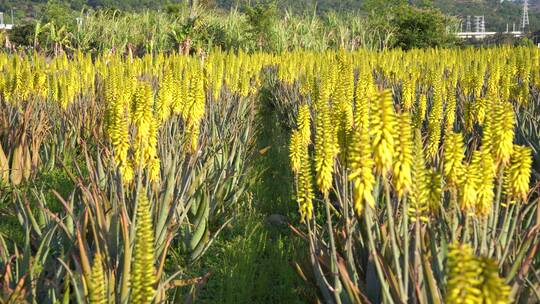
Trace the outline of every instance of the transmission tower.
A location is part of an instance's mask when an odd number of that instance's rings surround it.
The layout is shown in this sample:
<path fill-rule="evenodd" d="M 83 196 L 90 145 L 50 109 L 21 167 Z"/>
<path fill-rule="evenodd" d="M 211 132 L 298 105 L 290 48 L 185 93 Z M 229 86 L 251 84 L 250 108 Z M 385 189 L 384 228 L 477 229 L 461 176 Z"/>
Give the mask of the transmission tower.
<path fill-rule="evenodd" d="M 529 24 L 528 4 L 528 0 L 524 0 L 523 5 L 523 12 L 521 26 L 523 31 L 525 31 L 525 29 Z"/>
<path fill-rule="evenodd" d="M 486 32 L 485 31 L 485 20 L 483 15 L 479 16 L 474 16 L 475 20 L 475 32 L 480 33 Z"/>
<path fill-rule="evenodd" d="M 480 31 L 480 32 L 484 33 L 485 31 L 485 21 L 484 16 L 481 16 Z"/>

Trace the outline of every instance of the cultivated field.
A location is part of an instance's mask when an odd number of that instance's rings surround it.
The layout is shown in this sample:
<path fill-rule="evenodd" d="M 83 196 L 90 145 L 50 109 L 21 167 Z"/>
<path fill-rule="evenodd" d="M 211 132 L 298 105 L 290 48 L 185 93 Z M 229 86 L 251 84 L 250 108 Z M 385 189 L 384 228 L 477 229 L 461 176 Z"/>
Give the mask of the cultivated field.
<path fill-rule="evenodd" d="M 295 270 L 300 286 L 297 296 L 302 302 L 347 303 L 532 303 L 540 302 L 540 205 L 539 201 L 540 153 L 540 50 L 535 48 L 503 47 L 486 49 L 431 49 L 406 51 L 298 51 L 276 54 L 215 51 L 191 55 L 165 54 L 137 56 L 110 52 L 93 55 L 77 52 L 70 56 L 0 54 L 0 303 L 172 303 L 196 301 L 201 289 L 206 289 L 205 301 L 212 297 L 212 272 L 218 272 L 221 259 L 211 248 L 222 233 L 226 233 L 258 202 L 268 179 L 276 181 L 265 192 L 265 210 L 278 208 L 278 198 L 296 210 L 291 216 L 272 214 L 267 221 L 290 234 L 285 240 L 295 244 L 294 249 L 283 244 L 278 250 L 294 251 L 267 268 Z M 248 251 L 237 250 L 241 260 L 245 252 L 248 269 L 258 263 L 248 258 Z M 273 282 L 264 287 L 272 290 L 280 283 Z M 212 301 L 221 303 L 217 292 Z"/>

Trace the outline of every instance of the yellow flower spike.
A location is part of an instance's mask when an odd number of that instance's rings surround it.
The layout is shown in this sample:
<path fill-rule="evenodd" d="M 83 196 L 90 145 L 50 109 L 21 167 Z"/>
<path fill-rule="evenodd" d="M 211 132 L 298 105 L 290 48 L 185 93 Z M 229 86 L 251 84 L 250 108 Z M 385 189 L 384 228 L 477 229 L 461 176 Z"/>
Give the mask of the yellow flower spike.
<path fill-rule="evenodd" d="M 318 95 L 316 99 L 316 104 L 314 104 L 318 107 L 320 103 L 324 103 L 323 102 L 327 103 L 328 102 L 332 92 L 330 71 L 328 71 L 329 67 L 325 67 L 325 68 L 321 73 L 320 80 L 318 84 Z M 318 108 L 315 109 L 318 110 Z"/>
<path fill-rule="evenodd" d="M 427 183 L 428 187 L 427 188 L 427 203 L 428 209 L 432 214 L 436 213 L 439 209 L 442 196 L 442 188 L 441 186 L 442 178 L 441 174 L 434 169 L 428 169 L 426 176 Z"/>
<path fill-rule="evenodd" d="M 474 90 L 475 96 L 479 98 L 481 96 L 484 84 L 487 66 L 484 62 L 481 62 L 476 69 L 476 77 L 473 78 L 474 82 Z"/>
<path fill-rule="evenodd" d="M 466 304 L 482 303 L 482 293 L 479 287 L 481 270 L 479 263 L 473 253 L 472 248 L 468 245 L 458 245 L 454 244 L 450 246 L 447 261 L 447 281 L 445 303 Z"/>
<path fill-rule="evenodd" d="M 452 185 L 456 185 L 462 178 L 464 167 L 462 162 L 464 158 L 464 153 L 465 151 L 462 134 L 460 133 L 450 132 L 446 134 L 443 147 L 444 149 L 444 174 L 448 181 Z"/>
<path fill-rule="evenodd" d="M 132 183 L 134 179 L 135 175 L 133 168 L 133 166 L 131 162 L 128 162 L 119 166 L 120 176 L 121 174 L 122 180 L 124 185 L 128 185 Z"/>
<path fill-rule="evenodd" d="M 302 142 L 302 137 L 301 133 L 297 130 L 293 130 L 291 136 L 289 148 L 289 156 L 292 170 L 294 173 L 298 173 L 300 169 L 301 163 L 301 154 L 303 146 L 305 145 L 303 141 Z"/>
<path fill-rule="evenodd" d="M 107 304 L 107 287 L 101 254 L 97 253 L 94 257 L 94 260 L 92 268 L 92 272 L 90 277 L 89 292 L 89 304 Z"/>
<path fill-rule="evenodd" d="M 173 80 L 171 72 L 168 68 L 164 73 L 163 77 L 160 82 L 159 87 L 158 93 L 156 101 L 156 112 L 158 119 L 160 122 L 164 121 L 168 119 L 171 113 L 173 106 Z"/>
<path fill-rule="evenodd" d="M 509 164 L 505 169 L 504 180 L 505 192 L 513 198 L 520 198 L 524 201 L 526 201 L 529 190 L 529 186 L 531 174 L 532 159 L 531 154 L 531 148 L 522 146 L 514 145 L 512 155 Z"/>
<path fill-rule="evenodd" d="M 191 153 L 195 153 L 197 151 L 200 132 L 200 125 L 196 124 L 195 125 L 189 126 L 186 130 L 186 132 L 188 140 L 186 149 Z"/>
<path fill-rule="evenodd" d="M 193 101 L 189 95 L 190 89 L 190 83 L 191 75 L 187 68 L 184 71 L 184 75 L 181 82 L 179 90 L 179 98 L 182 98 L 176 105 L 179 112 L 174 112 L 180 114 L 182 118 L 185 122 L 188 118 L 189 113 L 189 109 L 191 106 Z"/>
<path fill-rule="evenodd" d="M 145 191 L 141 191 L 137 206 L 135 229 L 135 245 L 133 251 L 133 255 L 131 277 L 131 303 L 146 304 L 150 304 L 154 298 L 155 292 L 154 285 L 156 282 L 154 260 L 154 233 L 153 229 L 149 203 L 145 193 Z"/>
<path fill-rule="evenodd" d="M 147 143 L 144 149 L 144 156 L 145 166 L 149 169 L 148 174 L 150 181 L 158 181 L 160 178 L 160 161 L 157 154 L 158 137 L 159 127 L 159 122 L 156 118 L 152 121 L 149 132 Z"/>
<path fill-rule="evenodd" d="M 148 167 L 149 169 L 148 173 L 149 181 L 153 182 L 161 180 L 160 179 L 160 165 L 161 163 L 158 157 L 154 155 L 149 161 Z"/>
<path fill-rule="evenodd" d="M 426 115 L 427 103 L 427 98 L 426 94 L 422 93 L 419 98 L 418 102 L 416 106 L 414 116 L 414 120 L 415 128 L 421 128 L 424 121 Z"/>
<path fill-rule="evenodd" d="M 315 165 L 317 184 L 322 193 L 326 195 L 332 186 L 334 167 L 334 159 L 337 154 L 337 151 L 335 141 L 334 127 L 332 124 L 331 116 L 329 106 L 327 102 L 318 102 L 319 112 L 317 118 L 317 125 L 315 141 Z"/>
<path fill-rule="evenodd" d="M 465 129 L 467 132 L 471 132 L 473 128 L 474 124 L 475 117 L 474 108 L 473 102 L 466 100 L 463 105 L 464 109 L 463 117 L 465 122 Z"/>
<path fill-rule="evenodd" d="M 416 96 L 415 88 L 416 84 L 414 79 L 411 78 L 413 77 L 408 77 L 402 81 L 402 104 L 403 108 L 407 111 L 411 110 L 412 107 L 414 103 Z"/>
<path fill-rule="evenodd" d="M 434 159 L 438 152 L 440 142 L 442 125 L 443 113 L 443 104 L 444 88 L 442 85 L 442 80 L 440 75 L 437 74 L 433 76 L 433 91 L 432 108 L 429 114 L 428 123 L 428 139 L 427 143 L 426 154 L 430 159 Z"/>
<path fill-rule="evenodd" d="M 493 120 L 492 114 L 490 111 L 488 118 L 487 116 L 484 124 L 482 127 L 481 149 L 481 150 L 494 156 L 494 143 L 493 126 L 492 128 Z"/>
<path fill-rule="evenodd" d="M 398 128 L 395 139 L 395 150 L 393 158 L 394 163 L 393 166 L 393 178 L 398 195 L 401 199 L 406 193 L 410 191 L 412 183 L 413 144 L 411 124 L 411 120 L 408 112 L 404 112 L 398 115 Z"/>
<path fill-rule="evenodd" d="M 414 149 L 415 157 L 413 158 L 412 177 L 413 181 L 410 193 L 408 197 L 410 202 L 408 213 L 411 216 L 412 220 L 418 220 L 427 222 L 428 220 L 427 214 L 429 210 L 428 201 L 432 192 L 437 192 L 437 188 L 431 181 L 431 176 L 429 176 L 426 167 L 420 130 L 416 130 L 414 137 Z M 433 197 L 437 196 L 433 193 Z"/>
<path fill-rule="evenodd" d="M 124 183 L 129 183 L 133 178 L 133 173 L 128 162 L 128 152 L 130 147 L 129 128 L 129 121 L 127 107 L 128 103 L 120 89 L 120 74 L 116 69 L 111 69 L 110 73 L 105 82 L 105 90 L 104 90 L 106 109 L 105 129 L 113 148 L 113 152 L 115 163 L 119 167 Z"/>
<path fill-rule="evenodd" d="M 301 221 L 304 222 L 311 219 L 313 215 L 313 205 L 312 201 L 314 197 L 313 193 L 312 178 L 312 169 L 307 145 L 303 145 L 300 154 L 301 155 L 300 164 L 299 176 L 298 183 L 298 187 L 297 202 L 299 206 L 299 211 L 301 215 Z"/>
<path fill-rule="evenodd" d="M 488 79 L 487 80 L 487 91 L 486 95 L 489 97 L 494 98 L 492 97 L 497 97 L 499 92 L 498 83 L 500 80 L 500 67 L 497 60 L 494 60 L 494 61 L 490 63 L 490 75 Z"/>
<path fill-rule="evenodd" d="M 136 130 L 135 140 L 133 145 L 135 165 L 136 169 L 141 166 L 143 169 L 147 167 L 148 163 L 147 151 L 150 144 L 149 141 L 152 136 L 154 136 L 153 131 L 154 126 L 153 107 L 154 102 L 152 89 L 150 84 L 144 82 L 140 82 L 133 98 L 131 109 L 132 120 Z"/>
<path fill-rule="evenodd" d="M 449 248 L 447 263 L 446 267 L 447 277 L 445 303 L 468 304 L 480 304 L 484 303 L 497 304 L 507 304 L 512 303 L 510 296 L 510 287 L 506 285 L 503 278 L 499 277 L 498 270 L 498 264 L 495 260 L 485 257 L 479 257 L 475 256 L 471 247 L 467 244 L 452 244 Z"/>
<path fill-rule="evenodd" d="M 479 167 L 479 177 L 477 189 L 477 195 L 475 211 L 478 216 L 487 216 L 491 210 L 493 205 L 494 197 L 494 183 L 496 175 L 496 170 L 495 166 L 494 161 L 489 151 L 481 151 L 481 159 Z"/>
<path fill-rule="evenodd" d="M 41 71 L 38 71 L 34 76 L 34 82 L 33 84 L 35 93 L 37 98 L 45 99 L 47 96 L 47 75 Z"/>
<path fill-rule="evenodd" d="M 477 122 L 481 126 L 484 122 L 486 115 L 487 110 L 488 112 L 488 108 L 489 102 L 484 98 L 478 98 L 473 105 L 475 117 L 475 122 Z"/>
<path fill-rule="evenodd" d="M 451 86 L 447 91 L 448 91 L 447 96 L 445 114 L 445 130 L 452 130 L 456 119 L 457 98 L 456 97 L 455 90 L 455 86 Z"/>
<path fill-rule="evenodd" d="M 482 303 L 499 304 L 507 304 L 512 303 L 510 296 L 511 290 L 510 286 L 506 285 L 504 279 L 499 276 L 499 271 L 498 264 L 495 260 L 488 258 L 483 257 L 479 259 L 480 269 L 481 267 L 480 281 L 479 286 L 481 290 Z"/>
<path fill-rule="evenodd" d="M 331 88 L 329 82 L 329 75 L 327 71 L 321 76 L 321 80 L 319 86 L 319 95 L 315 103 L 317 112 L 316 122 L 315 143 L 315 160 L 316 182 L 320 190 L 323 194 L 327 195 L 332 186 L 334 167 L 334 159 L 338 153 L 339 149 L 336 138 L 336 129 L 332 121 L 330 105 L 328 101 L 329 99 Z"/>
<path fill-rule="evenodd" d="M 310 116 L 310 112 L 309 105 L 305 104 L 299 107 L 297 122 L 297 126 L 299 131 L 302 143 L 307 145 L 311 143 L 311 133 Z"/>
<path fill-rule="evenodd" d="M 133 123 L 137 129 L 137 135 L 140 139 L 144 139 L 148 137 L 148 132 L 150 131 L 150 127 L 153 120 L 153 107 L 154 101 L 152 88 L 150 84 L 144 82 L 140 82 L 137 87 L 136 92 L 133 98 L 131 106 L 131 119 Z"/>
<path fill-rule="evenodd" d="M 463 175 L 463 179 L 460 184 L 460 207 L 463 212 L 469 213 L 473 211 L 476 205 L 478 186 L 480 182 L 480 175 L 482 156 L 482 151 L 474 151 L 470 163 L 465 166 L 465 174 Z"/>
<path fill-rule="evenodd" d="M 346 144 L 354 123 L 353 105 L 354 89 L 354 73 L 352 69 L 352 66 L 346 57 L 344 51 L 340 51 L 338 59 L 337 79 L 335 83 L 335 88 L 333 96 L 333 118 L 336 123 L 336 125 L 339 142 L 340 147 L 342 151 L 346 151 Z"/>
<path fill-rule="evenodd" d="M 303 96 L 313 96 L 314 92 L 314 76 L 312 72 L 310 71 L 305 71 L 305 73 L 304 77 L 300 83 L 300 94 Z"/>
<path fill-rule="evenodd" d="M 370 129 L 374 154 L 374 158 L 376 166 L 379 172 L 384 175 L 392 168 L 394 149 L 394 133 L 397 127 L 394 107 L 391 92 L 387 90 L 378 94 L 378 95 L 372 104 Z"/>
<path fill-rule="evenodd" d="M 348 177 L 350 181 L 353 181 L 353 188 L 354 206 L 358 215 L 360 215 L 366 202 L 372 209 L 375 205 L 375 201 L 372 193 L 375 182 L 375 177 L 373 171 L 375 164 L 373 160 L 371 145 L 370 144 L 368 110 L 369 112 L 369 103 L 367 98 L 357 100 L 355 116 L 355 127 L 352 132 L 352 139 L 349 148 L 350 168 L 351 172 Z"/>
<path fill-rule="evenodd" d="M 188 94 L 188 101 L 186 105 L 184 119 L 190 133 L 191 150 L 192 152 L 196 150 L 198 143 L 198 138 L 200 130 L 200 123 L 205 114 L 205 102 L 206 98 L 205 95 L 204 84 L 199 66 L 194 67 L 195 71 L 190 80 L 190 88 Z"/>
<path fill-rule="evenodd" d="M 373 76 L 369 66 L 363 64 L 359 70 L 358 79 L 355 92 L 355 100 L 357 104 L 361 100 L 366 100 L 376 95 L 377 91 L 376 87 L 373 81 Z"/>
<path fill-rule="evenodd" d="M 298 178 L 297 183 L 297 192 L 296 196 L 302 223 L 312 218 L 313 208 L 312 199 L 313 201 L 312 174 L 312 169 L 310 160 L 308 147 L 310 143 L 310 111 L 308 105 L 302 105 L 299 109 L 297 120 L 298 129 L 292 131 L 290 147 L 290 155 L 291 167 L 294 173 L 296 173 Z"/>
<path fill-rule="evenodd" d="M 524 81 L 520 84 L 517 96 L 517 100 L 520 105 L 525 105 L 528 103 L 529 99 L 529 81 L 527 80 L 522 80 Z"/>
<path fill-rule="evenodd" d="M 511 95 L 512 81 L 511 76 L 512 78 L 511 72 L 508 71 L 508 70 L 513 68 L 506 66 L 507 71 L 502 72 L 502 76 L 500 82 L 499 88 L 500 92 L 500 97 L 502 101 L 508 101 Z"/>
<path fill-rule="evenodd" d="M 335 58 L 333 58 L 328 62 L 330 62 L 329 66 L 327 68 L 327 73 L 328 73 L 327 77 L 328 83 L 330 89 L 330 93 L 333 97 L 336 93 L 336 90 L 337 86 L 339 71 L 338 66 L 335 61 Z"/>
<path fill-rule="evenodd" d="M 514 133 L 515 119 L 513 108 L 511 103 L 502 101 L 495 103 L 494 108 L 492 128 L 493 134 L 493 146 L 495 155 L 498 161 L 507 164 L 512 153 Z"/>

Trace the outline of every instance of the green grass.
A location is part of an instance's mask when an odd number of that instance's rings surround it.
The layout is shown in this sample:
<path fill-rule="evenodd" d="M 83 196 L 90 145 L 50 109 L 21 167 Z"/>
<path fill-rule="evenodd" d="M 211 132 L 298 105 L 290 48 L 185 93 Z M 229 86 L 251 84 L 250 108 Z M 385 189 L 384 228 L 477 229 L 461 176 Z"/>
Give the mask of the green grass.
<path fill-rule="evenodd" d="M 280 122 L 277 113 L 272 108 L 265 95 L 261 94 L 262 102 L 259 102 L 257 147 L 251 172 L 256 175 L 256 182 L 252 187 L 253 199 L 251 204 L 245 203 L 234 222 L 233 226 L 222 233 L 205 256 L 199 267 L 213 274 L 198 296 L 197 301 L 203 303 L 307 303 L 311 293 L 295 272 L 291 264 L 304 250 L 304 244 L 294 236 L 286 225 L 271 225 L 267 219 L 270 215 L 278 214 L 293 222 L 298 218 L 292 185 L 293 179 L 289 166 L 288 151 L 289 134 Z"/>
<path fill-rule="evenodd" d="M 260 215 L 252 214 L 246 214 L 237 223 L 233 231 L 225 235 L 213 246 L 205 257 L 206 261 L 205 265 L 212 275 L 198 298 L 198 302 L 205 303 L 302 303 L 299 295 L 302 284 L 292 268 L 289 262 L 294 253 L 294 247 L 289 236 L 282 233 L 274 227 L 270 227 Z"/>
<path fill-rule="evenodd" d="M 16 187 L 8 186 L 0 186 L 0 191 L 2 195 L 0 199 L 0 232 L 8 240 L 18 244 L 23 244 L 24 232 L 17 217 L 12 215 L 16 214 L 15 208 L 18 208 L 16 197 L 19 195 L 25 195 L 33 211 L 36 211 L 34 191 L 41 191 L 43 194 L 47 203 L 47 207 L 53 212 L 60 212 L 64 207 L 50 189 L 53 189 L 64 198 L 68 197 L 74 189 L 74 184 L 63 168 L 55 168 L 49 172 L 47 171 L 40 171 L 34 180 L 30 182 L 22 184 Z"/>
<path fill-rule="evenodd" d="M 258 155 L 255 167 L 255 172 L 262 172 L 254 191 L 255 197 L 258 198 L 256 206 L 261 213 L 268 214 L 273 214 L 277 213 L 293 217 L 297 216 L 297 206 L 294 199 L 293 186 L 293 176 L 289 164 L 289 149 L 288 147 L 290 135 L 281 122 L 278 113 L 272 109 L 272 106 L 269 101 L 264 101 L 260 103 L 259 118 L 260 122 L 258 138 Z M 263 94 L 261 98 L 265 98 Z"/>

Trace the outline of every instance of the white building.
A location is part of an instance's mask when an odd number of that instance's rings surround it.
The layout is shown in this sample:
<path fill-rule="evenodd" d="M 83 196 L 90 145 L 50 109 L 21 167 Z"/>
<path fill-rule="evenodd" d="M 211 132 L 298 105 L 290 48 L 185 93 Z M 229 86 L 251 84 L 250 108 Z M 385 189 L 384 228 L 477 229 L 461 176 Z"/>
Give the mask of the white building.
<path fill-rule="evenodd" d="M 0 12 L 0 30 L 9 30 L 13 29 L 13 24 L 6 24 L 4 21 L 4 13 L 2 12 Z"/>

